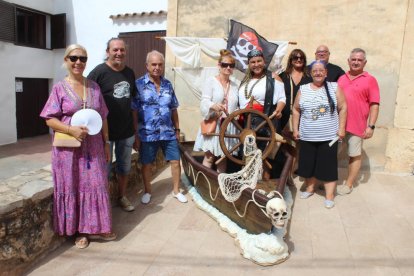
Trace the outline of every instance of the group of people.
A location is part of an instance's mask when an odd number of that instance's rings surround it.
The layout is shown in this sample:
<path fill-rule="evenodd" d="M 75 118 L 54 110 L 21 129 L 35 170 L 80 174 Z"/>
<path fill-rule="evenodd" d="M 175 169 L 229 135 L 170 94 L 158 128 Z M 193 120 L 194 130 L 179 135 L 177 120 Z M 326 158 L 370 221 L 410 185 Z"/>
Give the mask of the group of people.
<path fill-rule="evenodd" d="M 299 157 L 297 174 L 305 178 L 306 190 L 300 193 L 300 198 L 305 199 L 313 195 L 318 180 L 323 182 L 325 187 L 325 208 L 332 208 L 334 204 L 335 190 L 338 195 L 345 195 L 351 193 L 361 166 L 362 146 L 364 140 L 372 137 L 378 116 L 380 99 L 379 87 L 376 79 L 363 69 L 367 62 L 365 50 L 358 48 L 352 49 L 348 59 L 349 70 L 345 73 L 339 66 L 329 63 L 330 52 L 327 46 L 321 44 L 315 52 L 315 61 L 308 66 L 308 73 L 312 82 L 300 86 L 298 93 L 293 98 L 293 105 L 292 128 L 294 138 L 300 140 L 299 147 Z M 349 159 L 348 174 L 347 179 L 336 190 L 336 181 L 338 180 L 337 141 L 344 141 L 347 146 Z"/>
<path fill-rule="evenodd" d="M 87 248 L 90 240 L 97 239 L 109 241 L 117 238 L 112 228 L 111 204 L 108 192 L 108 180 L 112 166 L 113 151 L 116 159 L 116 177 L 119 189 L 119 203 L 123 210 L 130 212 L 135 209 L 126 196 L 132 149 L 139 151 L 142 164 L 142 172 L 145 191 L 141 199 L 142 204 L 149 204 L 152 195 L 151 182 L 152 164 L 160 147 L 171 166 L 173 190 L 171 195 L 184 204 L 188 200 L 180 191 L 180 155 L 178 145 L 180 132 L 177 108 L 179 104 L 171 82 L 164 78 L 164 57 L 159 51 L 152 51 L 147 54 L 145 75 L 137 79 L 132 69 L 126 66 L 125 61 L 127 51 L 125 43 L 121 38 L 111 38 L 107 44 L 105 62 L 95 67 L 87 77 L 83 76 L 88 57 L 86 49 L 82 45 L 74 44 L 67 47 L 63 60 L 68 73 L 64 79 L 54 85 L 47 102 L 40 115 L 53 131 L 68 134 L 81 142 L 81 147 L 52 147 L 52 171 L 54 183 L 54 202 L 53 207 L 54 229 L 59 235 L 71 236 L 76 234 L 75 245 L 79 248 Z M 337 140 L 346 140 L 348 145 L 349 173 L 346 183 L 338 188 L 338 194 L 346 194 L 351 192 L 361 165 L 362 140 L 372 137 L 379 110 L 379 89 L 376 79 L 363 70 L 367 61 L 365 51 L 356 47 L 348 57 L 349 71 L 345 73 L 340 67 L 329 63 L 329 48 L 322 45 L 317 48 L 314 62 L 307 66 L 306 54 L 298 48 L 289 54 L 286 70 L 277 76 L 267 70 L 263 52 L 257 49 L 248 52 L 248 68 L 240 86 L 230 79 L 235 67 L 235 59 L 228 50 L 221 50 L 218 65 L 218 74 L 207 81 L 203 90 L 200 108 L 204 119 L 217 118 L 217 132 L 226 114 L 245 107 L 252 101 L 252 107 L 268 116 L 274 115 L 272 123 L 277 131 L 290 130 L 295 140 L 300 140 L 297 174 L 305 178 L 306 190 L 301 193 L 300 198 L 307 198 L 313 195 L 318 180 L 325 183 L 326 197 L 325 206 L 332 209 L 338 175 L 337 160 Z M 202 165 L 211 168 L 223 153 L 217 136 L 205 136 L 199 132 L 193 149 L 206 152 Z M 71 117 L 82 108 L 94 109 L 102 117 L 102 129 L 98 135 L 88 135 L 87 126 L 71 126 Z M 252 129 L 261 124 L 263 118 L 251 116 Z M 237 142 L 234 138 L 225 138 L 227 148 L 232 148 Z M 222 162 L 215 168 L 220 172 L 226 172 L 226 163 Z M 226 132 L 236 134 L 238 129 L 230 123 Z M 272 173 L 265 169 L 263 178 L 269 178 Z M 263 135 L 269 135 L 269 128 L 263 128 Z M 259 148 L 266 147 L 265 143 L 258 142 Z"/>
<path fill-rule="evenodd" d="M 306 190 L 300 193 L 300 198 L 305 199 L 313 195 L 318 181 L 322 181 L 326 192 L 324 206 L 331 209 L 334 205 L 335 192 L 341 195 L 350 194 L 361 166 L 362 146 L 363 140 L 372 137 L 378 115 L 380 98 L 378 84 L 375 78 L 363 69 L 367 63 L 365 50 L 358 48 L 353 49 L 348 59 L 349 71 L 345 72 L 340 67 L 329 62 L 330 53 L 327 46 L 321 44 L 315 51 L 315 60 L 308 65 L 305 53 L 300 49 L 294 49 L 289 55 L 285 71 L 277 75 L 267 71 L 263 52 L 257 49 L 250 51 L 247 56 L 248 67 L 240 86 L 229 80 L 235 66 L 235 60 L 227 50 L 221 50 L 218 65 L 219 74 L 208 80 L 203 90 L 200 108 L 203 119 L 219 118 L 216 131 L 219 131 L 221 119 L 225 118 L 225 110 L 229 113 L 237 109 L 245 108 L 253 98 L 252 108 L 274 118 L 273 122 L 277 132 L 290 132 L 293 138 L 297 140 L 298 160 L 298 167 L 295 173 L 305 179 Z M 199 129 L 193 150 L 206 152 L 202 165 L 212 168 L 215 160 L 223 155 L 217 136 L 205 136 Z M 343 185 L 337 187 L 338 173 L 338 163 L 337 159 L 338 141 L 345 141 L 348 146 L 349 165 L 348 176 Z M 252 130 L 261 123 L 262 119 L 252 116 Z M 225 138 L 227 148 L 231 148 L 237 143 L 231 138 Z M 225 171 L 225 162 L 220 162 L 216 168 L 219 173 Z M 238 131 L 230 123 L 226 133 L 233 134 Z M 265 167 L 262 179 L 268 179 L 271 174 Z M 265 143 L 258 142 L 258 147 L 263 149 Z"/>
<path fill-rule="evenodd" d="M 283 83 L 275 81 L 266 69 L 264 56 L 262 51 L 255 49 L 248 53 L 248 67 L 245 76 L 239 85 L 229 79 L 235 67 L 235 60 L 230 51 L 226 50 L 221 50 L 218 62 L 218 75 L 207 80 L 203 89 L 200 105 L 201 112 L 203 119 L 218 118 L 216 132 L 218 132 L 221 125 L 221 121 L 226 117 L 225 112 L 230 113 L 240 108 L 244 108 L 250 103 L 250 99 L 253 98 L 252 107 L 257 110 L 269 116 L 275 113 L 274 125 L 277 129 L 277 119 L 281 119 L 286 100 Z M 203 161 L 203 165 L 212 168 L 215 160 L 224 154 L 220 146 L 218 136 L 211 136 L 203 135 L 199 129 L 194 147 L 194 151 L 204 151 L 205 155 Z M 252 128 L 256 128 L 264 119 L 253 115 L 251 121 Z M 225 138 L 226 148 L 231 149 L 238 141 L 233 138 Z M 225 172 L 227 162 L 223 161 L 218 164 L 216 168 L 218 172 Z M 231 122 L 226 131 L 230 134 L 234 134 L 238 131 Z M 270 178 L 270 172 L 265 169 L 264 178 Z M 264 128 L 262 135 L 269 136 L 268 129 Z M 258 145 L 262 150 L 267 145 L 259 142 Z M 232 153 L 236 154 L 239 152 L 235 151 Z"/>
<path fill-rule="evenodd" d="M 64 79 L 54 85 L 40 116 L 46 120 L 46 124 L 54 131 L 70 135 L 82 143 L 79 147 L 63 147 L 53 146 L 52 151 L 52 171 L 54 186 L 53 220 L 55 232 L 62 236 L 76 236 L 75 247 L 82 249 L 88 247 L 90 239 L 110 241 L 117 237 L 112 228 L 111 205 L 108 188 L 108 180 L 112 167 L 113 151 L 116 159 L 116 177 L 120 196 L 118 201 L 122 209 L 129 212 L 135 209 L 126 196 L 129 173 L 131 169 L 131 156 L 133 148 L 141 153 L 142 171 L 145 192 L 140 200 L 144 205 L 151 201 L 151 182 L 152 164 L 155 160 L 158 149 L 161 148 L 167 161 L 171 164 L 173 187 L 172 196 L 182 203 L 186 203 L 188 198 L 180 192 L 180 157 L 178 143 L 180 132 L 177 108 L 178 102 L 171 83 L 163 77 L 164 69 L 164 55 L 157 51 L 152 51 L 147 54 L 146 65 L 147 73 L 136 80 L 134 71 L 125 64 L 127 50 L 124 39 L 112 38 L 107 43 L 105 62 L 97 66 L 85 78 L 83 74 L 88 60 L 87 50 L 79 44 L 72 44 L 66 48 L 63 65 L 68 73 Z M 71 126 L 71 119 L 76 112 L 86 108 L 96 110 L 102 119 L 102 129 L 97 135 L 89 135 L 87 126 Z"/>

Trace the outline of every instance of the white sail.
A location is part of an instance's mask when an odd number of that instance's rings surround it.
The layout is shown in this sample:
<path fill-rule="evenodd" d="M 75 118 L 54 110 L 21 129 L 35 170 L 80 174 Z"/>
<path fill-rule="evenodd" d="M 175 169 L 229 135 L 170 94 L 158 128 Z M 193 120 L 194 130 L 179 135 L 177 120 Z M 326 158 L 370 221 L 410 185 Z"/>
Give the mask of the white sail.
<path fill-rule="evenodd" d="M 186 65 L 182 67 L 173 67 L 174 71 L 181 77 L 197 99 L 201 99 L 202 88 L 206 80 L 211 76 L 217 75 L 218 72 L 217 67 L 205 66 L 201 65 L 201 53 L 203 53 L 214 60 L 218 60 L 220 50 L 226 48 L 227 44 L 226 40 L 223 38 L 209 38 L 187 37 L 162 37 L 166 42 L 170 49 L 177 58 L 183 62 Z M 273 57 L 268 69 L 273 72 L 279 73 L 283 71 L 281 63 L 283 58 L 287 51 L 288 45 L 288 41 L 270 41 L 279 45 Z M 232 79 L 239 83 L 244 74 L 235 69 Z"/>

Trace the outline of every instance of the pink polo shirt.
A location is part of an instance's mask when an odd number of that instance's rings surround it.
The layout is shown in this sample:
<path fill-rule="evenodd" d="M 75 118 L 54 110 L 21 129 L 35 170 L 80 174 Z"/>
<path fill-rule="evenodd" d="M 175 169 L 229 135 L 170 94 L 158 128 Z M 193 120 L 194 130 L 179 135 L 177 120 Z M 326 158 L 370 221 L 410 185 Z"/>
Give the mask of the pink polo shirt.
<path fill-rule="evenodd" d="M 353 80 L 351 80 L 349 76 L 349 72 L 347 72 L 338 79 L 338 85 L 344 92 L 347 104 L 347 112 L 346 131 L 355 135 L 362 137 L 367 126 L 370 107 L 372 103 L 380 104 L 380 98 L 379 87 L 376 79 L 367 72 L 364 72 Z"/>

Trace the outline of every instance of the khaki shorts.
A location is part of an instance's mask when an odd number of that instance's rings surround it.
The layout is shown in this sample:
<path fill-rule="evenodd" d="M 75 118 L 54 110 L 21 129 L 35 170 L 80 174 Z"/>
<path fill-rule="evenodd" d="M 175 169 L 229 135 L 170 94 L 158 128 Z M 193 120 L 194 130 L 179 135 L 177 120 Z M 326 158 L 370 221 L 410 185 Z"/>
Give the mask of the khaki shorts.
<path fill-rule="evenodd" d="M 347 144 L 348 149 L 348 153 L 347 151 L 349 157 L 353 157 L 360 156 L 362 153 L 362 146 L 363 140 L 361 137 L 348 133 L 346 133 L 345 140 Z"/>

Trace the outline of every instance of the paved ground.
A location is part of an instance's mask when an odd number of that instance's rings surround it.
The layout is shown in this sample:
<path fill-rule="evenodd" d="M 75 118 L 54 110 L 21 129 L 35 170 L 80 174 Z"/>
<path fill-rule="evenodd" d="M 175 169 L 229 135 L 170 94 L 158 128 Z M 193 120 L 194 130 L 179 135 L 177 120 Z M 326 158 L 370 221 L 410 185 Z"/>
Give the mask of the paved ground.
<path fill-rule="evenodd" d="M 21 139 L 16 143 L 13 144 L 0 146 L 0 181 L 12 177 L 21 173 L 42 168 L 50 163 L 51 155 L 50 151 L 51 149 L 51 136 L 47 135 L 37 136 L 37 137 Z"/>
<path fill-rule="evenodd" d="M 139 203 L 138 194 L 131 195 L 137 210 L 131 213 L 126 213 L 117 208 L 113 209 L 114 229 L 118 234 L 118 240 L 113 242 L 92 242 L 86 250 L 78 250 L 73 245 L 73 241 L 69 241 L 36 265 L 28 275 L 204 275 L 343 275 L 414 275 L 414 207 L 412 203 L 414 196 L 414 176 L 364 172 L 361 182 L 350 195 L 336 198 L 336 206 L 330 210 L 323 208 L 323 196 L 315 195 L 305 200 L 299 199 L 297 191 L 302 186 L 298 178 L 291 190 L 295 199 L 287 240 L 291 254 L 290 258 L 284 263 L 269 267 L 261 267 L 242 257 L 232 238 L 226 233 L 208 216 L 197 208 L 191 200 L 186 204 L 181 204 L 170 195 L 171 185 L 169 170 L 165 170 L 153 180 L 153 199 L 147 207 Z M 39 154 L 46 154 L 41 150 L 36 150 L 32 156 L 25 147 L 26 155 L 5 156 L 8 147 L 0 147 L 0 169 L 1 175 L 10 169 L 6 165 L 13 167 L 23 167 L 19 164 L 31 161 L 42 167 Z"/>

